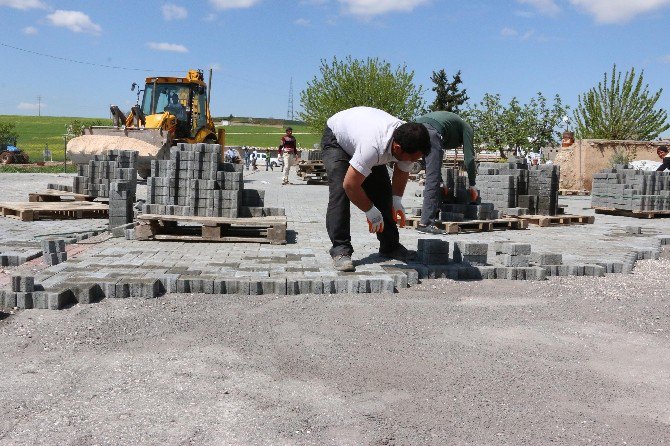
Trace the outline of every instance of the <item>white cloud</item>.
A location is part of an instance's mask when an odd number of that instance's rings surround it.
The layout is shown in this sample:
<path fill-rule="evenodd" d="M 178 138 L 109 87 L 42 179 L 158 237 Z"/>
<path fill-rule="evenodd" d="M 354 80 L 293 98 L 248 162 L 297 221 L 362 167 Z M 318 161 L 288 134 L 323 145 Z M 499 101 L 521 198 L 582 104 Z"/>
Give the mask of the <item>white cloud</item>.
<path fill-rule="evenodd" d="M 97 35 L 101 33 L 102 29 L 99 25 L 91 21 L 90 17 L 84 13 L 79 11 L 74 11 L 56 10 L 53 14 L 49 14 L 47 18 L 53 26 L 64 27 L 74 32 L 87 33 Z"/>
<path fill-rule="evenodd" d="M 528 40 L 535 35 L 535 30 L 528 30 L 530 31 L 525 32 L 523 36 L 521 38 L 522 41 L 526 41 Z"/>
<path fill-rule="evenodd" d="M 212 22 L 217 19 L 217 15 L 212 13 L 210 13 L 206 15 L 202 20 L 206 22 Z"/>
<path fill-rule="evenodd" d="M 40 0 L 0 0 L 0 7 L 8 7 L 21 10 L 38 9 L 45 9 L 48 7 Z"/>
<path fill-rule="evenodd" d="M 368 17 L 393 12 L 409 12 L 418 6 L 428 3 L 429 0 L 337 0 L 344 5 L 347 13 L 358 16 Z"/>
<path fill-rule="evenodd" d="M 514 37 L 518 35 L 518 34 L 517 30 L 508 27 L 504 27 L 501 31 L 501 36 L 506 37 Z"/>
<path fill-rule="evenodd" d="M 560 11 L 560 9 L 554 0 L 517 0 L 518 3 L 523 4 L 529 5 L 535 9 L 540 13 L 544 15 L 553 16 L 557 15 Z"/>
<path fill-rule="evenodd" d="M 666 7 L 670 4 L 670 0 L 569 0 L 572 4 L 585 12 L 594 16 L 597 22 L 602 23 L 621 23 L 626 22 L 638 15 Z"/>
<path fill-rule="evenodd" d="M 151 49 L 162 51 L 175 52 L 186 53 L 189 51 L 185 46 L 177 44 L 165 43 L 150 42 L 146 45 Z"/>
<path fill-rule="evenodd" d="M 38 34 L 38 29 L 32 26 L 28 26 L 22 29 L 23 34 L 28 35 L 33 35 Z"/>
<path fill-rule="evenodd" d="M 310 23 L 310 21 L 306 19 L 302 18 L 300 18 L 294 21 L 295 26 L 296 25 L 301 26 L 308 26 Z"/>
<path fill-rule="evenodd" d="M 261 0 L 209 0 L 209 3 L 216 9 L 220 10 L 240 8 L 248 8 L 253 6 L 257 4 Z"/>
<path fill-rule="evenodd" d="M 186 19 L 188 15 L 187 9 L 173 4 L 166 4 L 162 7 L 162 11 L 164 19 L 168 21 L 175 20 L 179 20 Z"/>
<path fill-rule="evenodd" d="M 32 103 L 22 102 L 18 104 L 17 108 L 20 110 L 24 110 L 35 111 L 41 108 L 46 108 L 46 104 L 44 103 Z"/>

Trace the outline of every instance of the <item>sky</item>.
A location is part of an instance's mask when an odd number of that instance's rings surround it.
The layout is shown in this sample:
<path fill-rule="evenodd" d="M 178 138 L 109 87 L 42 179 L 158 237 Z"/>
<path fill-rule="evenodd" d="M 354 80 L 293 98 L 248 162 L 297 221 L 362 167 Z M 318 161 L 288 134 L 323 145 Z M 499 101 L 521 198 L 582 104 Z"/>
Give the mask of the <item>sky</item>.
<path fill-rule="evenodd" d="M 292 91 L 294 116 L 299 117 L 301 92 L 319 73 L 321 61 L 350 56 L 360 59 L 375 57 L 414 72 L 414 83 L 423 87 L 428 104 L 433 100 L 431 72 L 443 69 L 451 76 L 459 70 L 471 102 L 479 102 L 485 93 L 499 93 L 506 102 L 514 96 L 524 103 L 539 92 L 551 97 L 557 94 L 574 109 L 580 95 L 596 85 L 615 63 L 619 71 L 642 70 L 652 92 L 668 86 L 670 63 L 670 0 L 193 0 L 155 1 L 97 0 L 0 0 L 0 53 L 4 73 L 0 78 L 0 114 L 107 118 L 110 103 L 127 110 L 137 101 L 130 87 L 133 82 L 143 84 L 146 77 L 159 75 L 184 76 L 190 68 L 213 69 L 211 107 L 213 116 L 242 116 L 287 118 Z M 666 90 L 656 106 L 670 110 L 670 90 Z"/>

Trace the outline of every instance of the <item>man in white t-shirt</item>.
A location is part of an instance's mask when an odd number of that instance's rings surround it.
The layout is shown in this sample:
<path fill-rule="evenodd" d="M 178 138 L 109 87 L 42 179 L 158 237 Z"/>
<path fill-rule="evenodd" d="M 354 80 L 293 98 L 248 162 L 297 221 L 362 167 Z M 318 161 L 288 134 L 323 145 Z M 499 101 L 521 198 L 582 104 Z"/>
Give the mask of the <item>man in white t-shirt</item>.
<path fill-rule="evenodd" d="M 326 218 L 326 227 L 333 246 L 330 250 L 335 269 L 342 271 L 355 271 L 351 256 L 353 252 L 350 228 L 350 201 L 365 213 L 370 232 L 376 234 L 380 244 L 379 252 L 382 256 L 403 261 L 411 260 L 414 255 L 399 242 L 399 235 L 396 223 L 404 224 L 404 208 L 401 201 L 413 162 L 428 154 L 430 150 L 430 137 L 424 125 L 415 123 L 407 123 L 381 110 L 368 107 L 355 107 L 339 112 L 328 119 L 322 140 L 324 165 L 327 172 L 329 184 L 329 201 Z M 395 162 L 392 183 L 387 168 L 387 162 Z"/>
<path fill-rule="evenodd" d="M 670 155 L 669 150 L 667 146 L 660 146 L 657 150 L 657 154 L 663 163 L 658 167 L 657 171 L 659 171 L 670 170 Z"/>

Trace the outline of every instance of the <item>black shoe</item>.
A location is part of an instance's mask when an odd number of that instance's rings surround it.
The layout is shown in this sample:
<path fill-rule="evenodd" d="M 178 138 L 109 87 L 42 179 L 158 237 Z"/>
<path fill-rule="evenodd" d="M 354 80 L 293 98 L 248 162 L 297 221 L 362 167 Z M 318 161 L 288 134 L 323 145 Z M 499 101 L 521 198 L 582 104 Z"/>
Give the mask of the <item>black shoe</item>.
<path fill-rule="evenodd" d="M 430 224 L 428 225 L 418 225 L 417 227 L 417 231 L 428 234 L 442 235 L 446 234 L 446 231 L 442 230 L 434 225 Z"/>
<path fill-rule="evenodd" d="M 406 248 L 401 244 L 398 244 L 395 248 L 389 251 L 380 249 L 379 254 L 380 256 L 405 262 L 409 261 L 416 260 L 416 251 L 411 251 Z"/>
<path fill-rule="evenodd" d="M 338 256 L 332 257 L 333 261 L 334 268 L 339 271 L 346 272 L 355 272 L 355 267 L 352 261 L 351 256 L 347 255 L 340 255 Z"/>

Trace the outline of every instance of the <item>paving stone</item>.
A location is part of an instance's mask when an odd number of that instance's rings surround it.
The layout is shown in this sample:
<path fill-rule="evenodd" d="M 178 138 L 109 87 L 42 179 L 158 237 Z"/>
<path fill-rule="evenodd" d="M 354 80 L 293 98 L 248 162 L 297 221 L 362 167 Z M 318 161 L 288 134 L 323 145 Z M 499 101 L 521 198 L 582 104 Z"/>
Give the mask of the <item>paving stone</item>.
<path fill-rule="evenodd" d="M 548 265 L 562 265 L 562 254 L 552 253 L 531 253 L 530 260 L 531 262 L 541 266 Z"/>
<path fill-rule="evenodd" d="M 22 309 L 33 309 L 33 292 L 15 292 L 16 300 L 16 307 Z"/>

